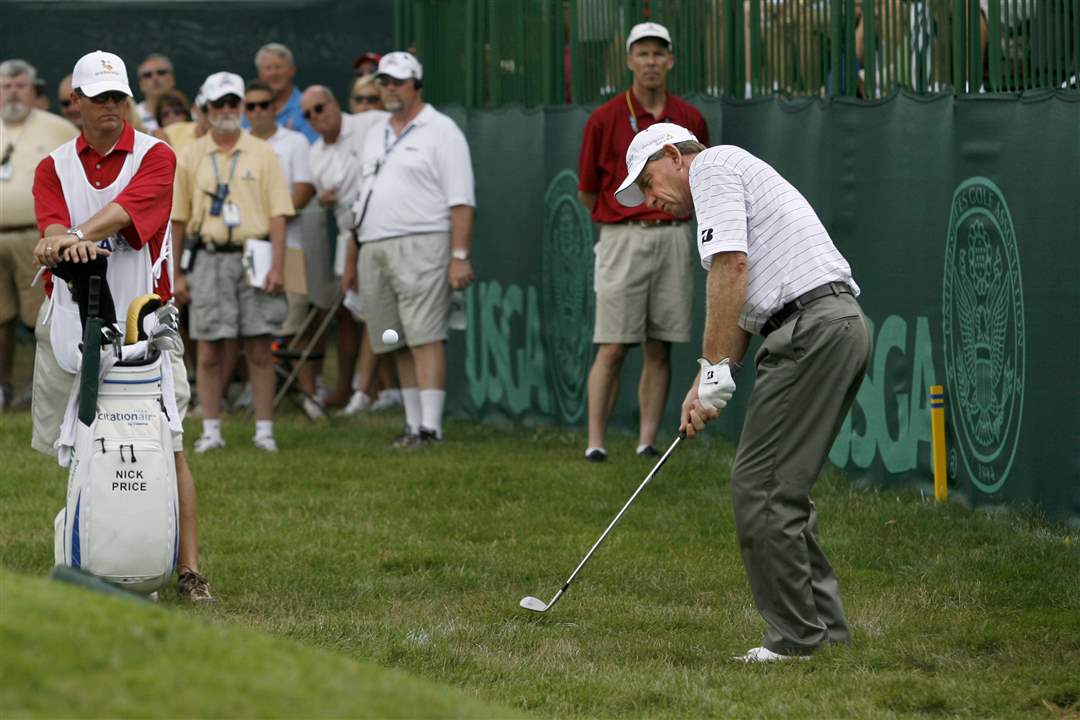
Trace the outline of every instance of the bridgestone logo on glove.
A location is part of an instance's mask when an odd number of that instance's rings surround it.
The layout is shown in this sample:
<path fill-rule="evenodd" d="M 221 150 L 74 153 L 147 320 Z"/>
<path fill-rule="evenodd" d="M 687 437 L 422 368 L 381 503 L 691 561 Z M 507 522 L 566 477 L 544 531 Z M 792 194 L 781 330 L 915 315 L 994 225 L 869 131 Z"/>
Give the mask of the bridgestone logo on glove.
<path fill-rule="evenodd" d="M 711 364 L 706 358 L 699 358 L 698 362 L 701 369 L 698 391 L 699 402 L 703 407 L 716 409 L 718 411 L 723 410 L 733 395 L 736 387 L 731 375 L 729 362 L 726 358 L 715 364 Z"/>

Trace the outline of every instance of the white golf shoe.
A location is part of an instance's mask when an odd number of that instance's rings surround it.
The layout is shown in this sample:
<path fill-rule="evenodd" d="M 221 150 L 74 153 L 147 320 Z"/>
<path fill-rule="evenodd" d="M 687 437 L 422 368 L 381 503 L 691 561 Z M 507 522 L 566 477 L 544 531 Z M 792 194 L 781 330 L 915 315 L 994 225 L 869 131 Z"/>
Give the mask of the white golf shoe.
<path fill-rule="evenodd" d="M 811 655 L 785 655 L 774 652 L 764 647 L 756 647 L 749 650 L 745 655 L 739 656 L 733 656 L 733 661 L 748 663 L 769 663 L 793 660 L 800 660 L 807 661 L 811 659 Z"/>
<path fill-rule="evenodd" d="M 378 411 L 395 407 L 399 407 L 403 405 L 403 400 L 401 390 L 394 388 L 382 390 L 378 395 L 377 399 L 371 404 L 370 409 L 373 411 Z"/>
<path fill-rule="evenodd" d="M 194 450 L 197 454 L 203 454 L 212 450 L 223 449 L 226 445 L 224 439 L 219 435 L 206 435 L 204 434 L 195 441 Z"/>
<path fill-rule="evenodd" d="M 365 393 L 361 391 L 355 391 L 346 405 L 338 414 L 342 416 L 351 416 L 367 410 L 371 407 L 371 401 L 369 396 Z"/>
<path fill-rule="evenodd" d="M 255 436 L 253 440 L 255 447 L 264 451 L 274 453 L 278 452 L 278 447 L 274 438 L 272 435 L 265 435 L 261 436 Z"/>

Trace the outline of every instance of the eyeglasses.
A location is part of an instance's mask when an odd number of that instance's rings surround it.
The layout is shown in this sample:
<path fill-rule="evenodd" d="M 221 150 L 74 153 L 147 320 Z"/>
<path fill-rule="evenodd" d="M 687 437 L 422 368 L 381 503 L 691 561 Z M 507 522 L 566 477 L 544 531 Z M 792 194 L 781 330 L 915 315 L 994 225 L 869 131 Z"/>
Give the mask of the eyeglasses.
<path fill-rule="evenodd" d="M 303 116 L 306 120 L 310 120 L 313 115 L 321 115 L 325 108 L 325 104 L 316 104 L 309 110 L 303 111 Z"/>
<path fill-rule="evenodd" d="M 272 100 L 264 100 L 266 101 L 252 102 L 245 102 L 245 107 L 248 112 L 252 112 L 257 108 L 262 110 L 266 110 L 270 108 Z"/>
<path fill-rule="evenodd" d="M 375 83 L 383 88 L 387 86 L 400 87 L 409 81 L 395 78 L 385 75 L 376 76 Z"/>
<path fill-rule="evenodd" d="M 352 100 L 357 103 L 375 104 L 380 101 L 380 97 L 377 95 L 352 95 Z"/>
<path fill-rule="evenodd" d="M 102 105 L 108 102 L 119 105 L 125 102 L 128 97 L 125 93 L 118 91 L 107 91 L 88 98 L 93 104 Z M 80 97 L 88 97 L 80 92 Z"/>
<path fill-rule="evenodd" d="M 71 104 L 71 100 L 69 99 L 61 99 L 58 103 L 62 106 L 60 107 L 66 108 L 70 106 Z"/>
<path fill-rule="evenodd" d="M 158 69 L 156 70 L 150 70 L 142 71 L 138 74 L 140 79 L 148 79 L 156 75 L 159 76 L 163 76 L 168 75 L 172 73 L 172 71 L 168 69 Z"/>
<path fill-rule="evenodd" d="M 178 106 L 166 106 L 161 109 L 161 113 L 162 117 L 171 116 L 169 115 L 184 116 L 186 113 L 185 108 Z"/>
<path fill-rule="evenodd" d="M 240 99 L 234 95 L 228 95 L 215 101 L 214 100 L 209 102 L 210 106 L 216 109 L 221 109 L 225 107 L 234 108 L 239 107 Z"/>

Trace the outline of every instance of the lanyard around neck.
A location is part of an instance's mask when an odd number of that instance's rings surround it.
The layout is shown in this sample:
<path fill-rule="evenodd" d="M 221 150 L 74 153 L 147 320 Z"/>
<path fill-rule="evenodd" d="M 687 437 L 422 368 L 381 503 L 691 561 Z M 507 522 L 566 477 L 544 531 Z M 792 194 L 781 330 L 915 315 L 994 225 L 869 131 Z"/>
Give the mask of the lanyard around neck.
<path fill-rule="evenodd" d="M 239 156 L 239 150 L 236 150 L 233 155 L 230 172 L 229 176 L 225 184 L 228 185 L 232 180 L 235 175 Z M 218 164 L 216 158 L 216 151 L 210 155 L 216 184 L 221 184 L 221 179 Z"/>
<path fill-rule="evenodd" d="M 639 127 L 637 118 L 632 105 L 630 94 L 630 90 L 625 91 L 625 97 L 627 105 L 629 122 L 632 129 L 636 135 L 639 131 Z"/>

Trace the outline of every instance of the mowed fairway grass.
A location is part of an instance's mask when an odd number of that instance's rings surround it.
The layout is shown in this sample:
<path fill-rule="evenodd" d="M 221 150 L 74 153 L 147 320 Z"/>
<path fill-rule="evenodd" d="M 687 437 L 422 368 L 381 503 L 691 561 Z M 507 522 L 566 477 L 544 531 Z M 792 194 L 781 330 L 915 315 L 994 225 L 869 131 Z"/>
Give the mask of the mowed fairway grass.
<path fill-rule="evenodd" d="M 394 413 L 316 426 L 289 414 L 275 424 L 282 452 L 268 456 L 251 448 L 249 423 L 226 418 L 227 451 L 189 458 L 199 487 L 202 566 L 219 601 L 211 607 L 189 608 L 167 595 L 157 608 L 131 609 L 132 624 L 179 622 L 145 640 L 163 671 L 133 687 L 128 681 L 148 663 L 147 652 L 108 654 L 108 672 L 95 673 L 93 703 L 70 708 L 33 702 L 35 694 L 79 687 L 86 658 L 96 656 L 92 637 L 64 653 L 41 653 L 29 637 L 64 637 L 64 623 L 78 624 L 80 592 L 47 593 L 47 601 L 69 610 L 27 615 L 27 602 L 55 585 L 25 578 L 46 576 L 52 564 L 52 518 L 64 499 L 65 476 L 53 463 L 28 449 L 29 415 L 0 415 L 0 541 L 3 589 L 2 665 L 36 681 L 3 684 L 3 716 L 380 716 L 395 706 L 364 701 L 387 681 L 357 681 L 372 664 L 398 670 L 402 693 L 435 715 L 590 717 L 890 718 L 895 717 L 1075 717 L 1080 711 L 1080 539 L 1075 532 L 1023 512 L 988 514 L 929 502 L 916 490 L 855 489 L 842 474 L 825 474 L 815 489 L 825 545 L 839 576 L 856 640 L 852 647 L 827 649 L 808 663 L 748 667 L 729 659 L 759 642 L 765 626 L 754 612 L 735 540 L 728 482 L 733 448 L 722 440 L 691 441 L 678 449 L 553 611 L 541 617 L 516 607 L 524 594 L 549 600 L 652 465 L 633 456 L 633 437 L 615 438 L 607 464 L 584 463 L 582 433 L 450 422 L 446 444 L 408 451 L 388 447 L 403 421 Z M 185 626 L 266 648 L 266 658 L 319 656 L 316 672 L 305 659 L 290 681 L 288 665 L 251 660 L 249 655 L 200 650 Z M 431 682 L 468 705 L 435 706 L 422 700 Z M 266 701 L 266 665 L 285 668 L 274 682 L 291 700 Z M 311 687 L 311 705 L 298 705 L 289 682 Z M 162 710 L 158 698 L 179 694 L 184 701 Z M 114 635 L 130 638 L 133 631 L 117 619 Z M 199 426 L 189 421 L 189 445 Z"/>

